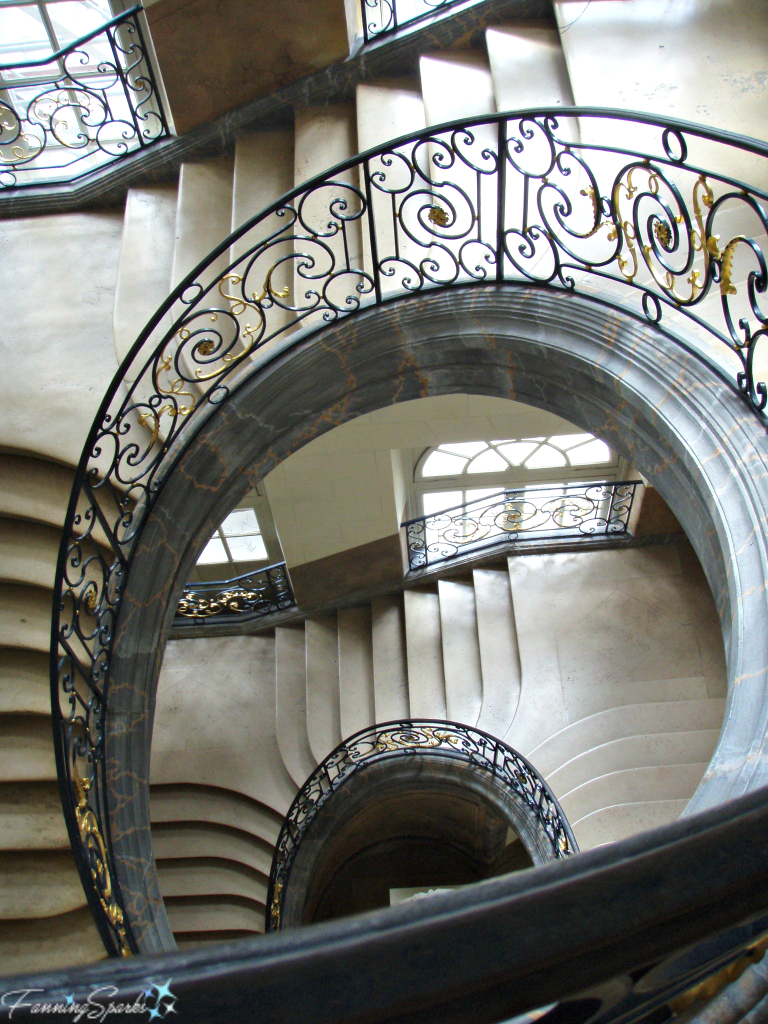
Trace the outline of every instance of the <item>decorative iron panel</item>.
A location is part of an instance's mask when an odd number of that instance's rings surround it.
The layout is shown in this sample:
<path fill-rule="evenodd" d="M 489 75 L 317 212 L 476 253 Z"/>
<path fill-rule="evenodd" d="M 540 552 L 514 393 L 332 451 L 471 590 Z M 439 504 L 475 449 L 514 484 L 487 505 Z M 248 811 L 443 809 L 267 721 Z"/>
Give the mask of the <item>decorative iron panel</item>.
<path fill-rule="evenodd" d="M 313 772 L 298 792 L 285 818 L 275 847 L 267 898 L 267 931 L 279 931 L 282 902 L 297 850 L 315 815 L 327 801 L 351 776 L 373 764 L 417 755 L 446 758 L 482 769 L 506 784 L 526 806 L 546 833 L 551 845 L 553 859 L 560 859 L 578 852 L 578 846 L 569 824 L 553 793 L 533 766 L 519 753 L 486 732 L 458 723 L 420 719 L 386 723 L 361 730 L 340 744 Z"/>
<path fill-rule="evenodd" d="M 530 486 L 504 492 L 404 522 L 410 569 L 424 568 L 463 555 L 475 554 L 503 543 L 612 536 L 626 534 L 636 491 L 640 481 L 609 483 L 588 483 Z"/>
<path fill-rule="evenodd" d="M 170 135 L 139 17 L 140 4 L 45 59 L 0 66 L 0 188 L 17 188 L 69 182 Z"/>
<path fill-rule="evenodd" d="M 395 31 L 403 25 L 422 20 L 437 12 L 456 4 L 460 0 L 360 0 L 364 42 L 368 43 L 377 38 Z"/>
<path fill-rule="evenodd" d="M 246 222 L 221 243 L 176 287 L 142 331 L 107 391 L 87 438 L 73 487 L 57 568 L 51 654 L 53 721 L 64 810 L 86 893 L 110 953 L 127 952 L 133 943 L 122 924 L 122 904 L 110 851 L 104 796 L 104 740 L 112 648 L 123 585 L 137 540 L 163 481 L 199 427 L 247 373 L 258 372 L 250 357 L 276 337 L 317 329 L 357 311 L 431 289 L 498 284 L 575 292 L 661 331 L 679 346 L 680 362 L 696 357 L 764 422 L 768 390 L 757 371 L 756 355 L 768 332 L 764 303 L 768 274 L 762 240 L 768 232 L 765 143 L 669 119 L 596 108 L 565 108 L 506 113 L 437 126 L 355 157 L 292 191 Z M 751 186 L 733 175 L 736 168 L 761 182 Z"/>
<path fill-rule="evenodd" d="M 214 618 L 218 621 L 234 621 L 259 617 L 294 607 L 296 602 L 292 590 L 285 561 L 229 580 L 190 584 L 185 587 L 177 609 L 175 625 L 188 625 L 190 620 L 197 623 L 207 622 Z"/>

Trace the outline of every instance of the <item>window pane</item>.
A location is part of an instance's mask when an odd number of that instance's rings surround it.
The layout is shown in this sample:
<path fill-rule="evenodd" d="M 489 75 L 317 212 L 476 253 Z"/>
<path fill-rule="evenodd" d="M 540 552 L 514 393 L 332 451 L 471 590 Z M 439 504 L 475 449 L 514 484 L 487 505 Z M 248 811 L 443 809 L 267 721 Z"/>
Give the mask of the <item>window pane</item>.
<path fill-rule="evenodd" d="M 444 451 L 463 456 L 471 457 L 486 449 L 489 445 L 484 441 L 477 441 L 475 442 L 468 442 L 452 444 L 440 444 L 439 450 Z"/>
<path fill-rule="evenodd" d="M 503 489 L 496 487 L 492 488 L 472 489 L 466 491 L 466 503 L 477 502 L 494 495 L 499 496 L 499 501 L 503 501 Z"/>
<path fill-rule="evenodd" d="M 104 0 L 66 0 L 62 2 L 49 4 L 47 9 L 60 48 L 64 48 L 82 36 L 99 28 L 112 17 L 108 3 Z M 104 57 L 110 52 L 105 46 Z"/>
<path fill-rule="evenodd" d="M 506 461 L 493 449 L 488 449 L 471 461 L 468 469 L 468 473 L 475 474 L 479 473 L 502 472 L 508 468 Z"/>
<path fill-rule="evenodd" d="M 260 529 L 256 515 L 252 508 L 236 509 L 228 515 L 221 525 L 221 529 L 226 537 L 237 536 L 248 534 L 260 533 Z"/>
<path fill-rule="evenodd" d="M 526 462 L 526 467 L 534 469 L 557 468 L 568 465 L 566 459 L 563 453 L 549 445 L 544 444 Z"/>
<path fill-rule="evenodd" d="M 423 466 L 421 475 L 424 477 L 435 477 L 453 475 L 462 473 L 466 465 L 467 460 L 461 457 L 436 450 L 429 455 Z"/>
<path fill-rule="evenodd" d="M 538 447 L 539 440 L 530 440 L 520 442 L 506 443 L 498 449 L 512 465 L 521 465 L 528 456 Z"/>
<path fill-rule="evenodd" d="M 423 500 L 424 515 L 431 515 L 435 514 L 462 503 L 462 491 L 448 491 L 444 492 L 440 492 L 424 493 Z"/>
<path fill-rule="evenodd" d="M 593 439 L 594 435 L 587 433 L 578 433 L 576 434 L 554 435 L 549 438 L 550 442 L 559 447 L 566 450 L 575 445 L 580 444 Z"/>
<path fill-rule="evenodd" d="M 263 541 L 260 535 L 227 538 L 227 542 L 232 556 L 233 561 L 239 562 L 246 561 L 262 560 L 267 558 L 267 552 Z"/>
<path fill-rule="evenodd" d="M 210 540 L 197 560 L 197 564 L 205 564 L 228 563 L 226 551 L 222 542 L 217 536 Z"/>
<path fill-rule="evenodd" d="M 45 58 L 53 52 L 45 26 L 36 6 L 0 8 L 0 64 L 16 63 Z M 52 69 L 49 67 L 12 72 L 7 70 L 2 72 L 3 79 L 7 80 L 44 73 Z"/>
<path fill-rule="evenodd" d="M 579 466 L 594 464 L 604 464 L 610 462 L 612 457 L 612 453 L 606 444 L 602 441 L 595 439 L 588 443 L 568 451 L 568 457 L 572 465 Z"/>

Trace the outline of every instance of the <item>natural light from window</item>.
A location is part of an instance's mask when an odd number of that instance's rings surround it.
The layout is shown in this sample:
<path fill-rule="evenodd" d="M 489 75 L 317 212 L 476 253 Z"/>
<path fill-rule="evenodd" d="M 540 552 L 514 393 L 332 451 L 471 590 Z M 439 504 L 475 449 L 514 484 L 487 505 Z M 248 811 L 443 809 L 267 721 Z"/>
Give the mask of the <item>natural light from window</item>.
<path fill-rule="evenodd" d="M 267 553 L 256 514 L 252 508 L 236 509 L 227 516 L 203 550 L 197 561 L 198 565 L 221 564 L 267 560 Z"/>

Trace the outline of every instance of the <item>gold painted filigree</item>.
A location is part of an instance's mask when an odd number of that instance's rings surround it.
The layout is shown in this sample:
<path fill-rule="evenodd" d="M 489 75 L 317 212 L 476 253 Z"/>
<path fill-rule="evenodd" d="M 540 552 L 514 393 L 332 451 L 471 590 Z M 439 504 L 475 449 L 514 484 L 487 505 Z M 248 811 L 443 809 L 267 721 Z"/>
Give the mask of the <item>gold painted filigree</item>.
<path fill-rule="evenodd" d="M 96 815 L 88 805 L 88 794 L 92 780 L 83 781 L 76 767 L 72 766 L 72 783 L 75 793 L 75 812 L 80 838 L 89 860 L 93 884 L 103 911 L 115 931 L 121 956 L 128 957 L 132 955 L 125 930 L 123 912 L 113 896 L 112 882 L 105 845 Z"/>
<path fill-rule="evenodd" d="M 430 209 L 428 216 L 429 221 L 438 226 L 444 227 L 448 225 L 449 219 L 448 213 L 443 208 L 438 205 L 433 205 Z"/>

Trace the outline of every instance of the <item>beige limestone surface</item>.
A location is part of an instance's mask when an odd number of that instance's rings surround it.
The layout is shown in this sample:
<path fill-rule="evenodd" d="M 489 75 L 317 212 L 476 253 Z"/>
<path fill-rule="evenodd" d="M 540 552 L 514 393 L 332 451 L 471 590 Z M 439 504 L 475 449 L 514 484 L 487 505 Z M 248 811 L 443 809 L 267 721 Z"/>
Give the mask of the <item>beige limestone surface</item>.
<path fill-rule="evenodd" d="M 71 465 L 78 463 L 87 432 L 117 367 L 112 331 L 112 316 L 123 218 L 122 210 L 45 216 L 0 222 L 0 294 L 4 295 L 0 336 L 0 446 L 34 452 Z"/>

